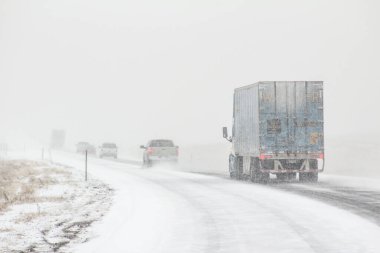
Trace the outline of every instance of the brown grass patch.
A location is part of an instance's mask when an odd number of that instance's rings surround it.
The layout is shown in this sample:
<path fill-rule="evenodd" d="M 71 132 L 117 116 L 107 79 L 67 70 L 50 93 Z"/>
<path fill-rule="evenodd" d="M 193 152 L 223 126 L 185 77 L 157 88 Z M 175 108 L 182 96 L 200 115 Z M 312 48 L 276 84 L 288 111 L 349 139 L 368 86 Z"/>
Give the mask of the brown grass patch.
<path fill-rule="evenodd" d="M 14 221 L 17 223 L 26 223 L 31 221 L 36 218 L 43 216 L 44 216 L 48 213 L 44 212 L 28 212 L 30 213 L 25 213 L 23 214 Z"/>
<path fill-rule="evenodd" d="M 13 229 L 9 228 L 0 228 L 0 233 L 4 233 L 13 231 Z"/>
<path fill-rule="evenodd" d="M 4 210 L 9 206 L 13 204 L 28 203 L 54 201 L 62 201 L 63 198 L 59 197 L 41 197 L 35 196 L 36 191 L 40 189 L 45 188 L 50 185 L 53 185 L 59 183 L 52 177 L 58 175 L 66 177 L 70 177 L 71 173 L 57 168 L 49 167 L 45 164 L 33 161 L 17 160 L 7 161 L 0 164 L 0 211 Z"/>

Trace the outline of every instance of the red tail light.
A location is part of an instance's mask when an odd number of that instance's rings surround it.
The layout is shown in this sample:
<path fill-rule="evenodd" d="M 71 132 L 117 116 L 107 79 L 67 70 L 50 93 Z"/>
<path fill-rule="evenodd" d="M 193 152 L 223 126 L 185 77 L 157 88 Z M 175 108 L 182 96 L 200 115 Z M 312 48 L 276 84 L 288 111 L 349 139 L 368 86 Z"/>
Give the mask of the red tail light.
<path fill-rule="evenodd" d="M 324 159 L 324 153 L 320 153 L 322 154 L 319 154 L 319 159 Z"/>
<path fill-rule="evenodd" d="M 148 147 L 147 150 L 147 152 L 149 155 L 153 153 L 153 151 L 154 151 L 152 147 Z"/>
<path fill-rule="evenodd" d="M 272 155 L 262 154 L 260 154 L 259 159 L 261 160 L 268 159 L 274 157 Z"/>

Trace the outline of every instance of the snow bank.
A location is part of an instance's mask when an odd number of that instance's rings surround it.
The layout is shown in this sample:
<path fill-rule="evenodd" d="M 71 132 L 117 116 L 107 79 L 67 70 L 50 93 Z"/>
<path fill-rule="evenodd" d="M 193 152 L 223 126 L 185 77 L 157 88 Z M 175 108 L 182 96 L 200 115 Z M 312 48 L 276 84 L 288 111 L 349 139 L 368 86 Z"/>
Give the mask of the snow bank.
<path fill-rule="evenodd" d="M 49 164 L 26 161 L 8 161 L 2 164 L 0 172 L 1 188 L 4 198 L 0 199 L 3 207 L 0 211 L 0 252 L 68 252 L 73 245 L 89 240 L 93 236 L 86 231 L 89 226 L 101 218 L 111 205 L 112 190 L 106 185 L 95 179 L 84 183 L 83 176 L 76 170 L 71 168 Z"/>

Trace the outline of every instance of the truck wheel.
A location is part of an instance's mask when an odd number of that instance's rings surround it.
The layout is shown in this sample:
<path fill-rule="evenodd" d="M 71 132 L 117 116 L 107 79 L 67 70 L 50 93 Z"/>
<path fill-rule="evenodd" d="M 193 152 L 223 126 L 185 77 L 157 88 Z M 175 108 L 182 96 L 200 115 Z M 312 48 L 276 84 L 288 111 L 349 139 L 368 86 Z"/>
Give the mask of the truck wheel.
<path fill-rule="evenodd" d="M 236 177 L 236 159 L 234 155 L 233 157 L 232 153 L 229 157 L 229 170 L 230 178 L 235 179 Z"/>
<path fill-rule="evenodd" d="M 310 169 L 314 170 L 318 170 L 318 160 L 316 159 L 313 159 L 309 160 L 309 165 Z"/>
<path fill-rule="evenodd" d="M 309 173 L 309 182 L 313 182 L 314 183 L 318 182 L 318 172 L 311 172 L 313 173 Z"/>
<path fill-rule="evenodd" d="M 252 169 L 251 168 L 250 175 L 250 180 L 255 183 L 268 183 L 270 179 L 270 174 L 268 173 L 264 173 L 260 171 Z"/>
<path fill-rule="evenodd" d="M 251 167 L 250 170 L 250 180 L 255 183 L 257 183 L 259 180 L 259 174 L 256 169 Z"/>
<path fill-rule="evenodd" d="M 297 175 L 297 173 L 288 173 L 288 179 L 291 180 L 295 180 Z"/>
<path fill-rule="evenodd" d="M 285 181 L 287 179 L 287 175 L 284 173 L 277 173 L 276 176 L 277 180 L 281 181 Z"/>
<path fill-rule="evenodd" d="M 235 164 L 236 168 L 235 172 L 236 170 L 236 179 L 238 180 L 242 180 L 244 179 L 243 174 L 243 157 L 239 156 L 237 158 L 236 156 Z"/>
<path fill-rule="evenodd" d="M 296 173 L 277 173 L 276 176 L 279 181 L 294 180 L 296 177 Z"/>
<path fill-rule="evenodd" d="M 313 183 L 318 182 L 318 160 L 316 159 L 311 159 L 307 162 L 309 162 L 309 166 L 310 170 L 314 170 L 316 171 L 301 173 L 299 173 L 299 181 L 302 182 L 309 182 Z"/>
<path fill-rule="evenodd" d="M 318 182 L 318 172 L 305 172 L 303 173 L 299 173 L 299 181 L 302 182 L 309 182 L 313 183 Z"/>
<path fill-rule="evenodd" d="M 269 182 L 270 178 L 270 174 L 268 173 L 266 173 L 260 172 L 260 177 L 259 182 L 261 183 L 265 183 L 265 184 Z"/>
<path fill-rule="evenodd" d="M 259 183 L 265 183 L 269 182 L 270 176 L 270 174 L 268 173 L 264 173 L 260 171 L 260 162 L 256 159 L 252 158 L 251 160 L 250 173 L 250 179 L 252 182 Z"/>

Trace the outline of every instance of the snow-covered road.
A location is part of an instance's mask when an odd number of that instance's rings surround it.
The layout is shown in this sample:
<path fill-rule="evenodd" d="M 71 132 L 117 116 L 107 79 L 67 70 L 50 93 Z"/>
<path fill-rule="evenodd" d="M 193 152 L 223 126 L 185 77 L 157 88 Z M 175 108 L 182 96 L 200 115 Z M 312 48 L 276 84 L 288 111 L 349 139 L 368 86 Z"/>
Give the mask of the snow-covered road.
<path fill-rule="evenodd" d="M 115 189 L 114 205 L 104 219 L 92 228 L 97 237 L 75 248 L 75 252 L 158 252 L 166 253 L 177 252 L 293 252 L 345 252 L 380 252 L 380 227 L 374 222 L 359 216 L 350 210 L 339 208 L 327 202 L 293 193 L 294 191 L 301 192 L 302 186 L 281 186 L 282 187 L 258 185 L 247 182 L 239 182 L 220 177 L 182 172 L 178 171 L 174 168 L 162 167 L 143 169 L 137 165 L 90 158 L 89 169 L 91 176 L 102 180 Z M 82 170 L 84 161 L 75 154 L 53 154 L 54 161 L 66 164 Z"/>

